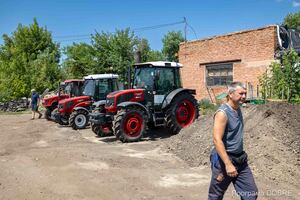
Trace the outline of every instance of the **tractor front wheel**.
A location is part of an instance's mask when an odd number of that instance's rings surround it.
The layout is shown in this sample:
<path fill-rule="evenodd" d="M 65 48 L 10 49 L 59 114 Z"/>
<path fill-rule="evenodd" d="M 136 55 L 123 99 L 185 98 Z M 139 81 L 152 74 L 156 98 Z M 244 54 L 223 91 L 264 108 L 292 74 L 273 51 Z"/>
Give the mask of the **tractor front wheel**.
<path fill-rule="evenodd" d="M 70 115 L 69 122 L 70 126 L 75 130 L 79 129 L 83 129 L 87 126 L 89 119 L 88 112 L 84 110 L 77 110 L 71 113 L 73 114 Z"/>
<path fill-rule="evenodd" d="M 112 130 L 112 125 L 113 124 L 109 123 L 102 125 L 91 123 L 91 127 L 93 132 L 99 137 L 102 137 L 109 136 L 113 135 Z M 104 113 L 105 115 L 106 111 L 104 107 L 104 105 L 100 105 L 99 107 L 96 107 L 94 113 Z"/>
<path fill-rule="evenodd" d="M 148 121 L 147 116 L 141 109 L 135 107 L 131 107 L 129 108 L 123 109 L 118 111 L 114 118 L 113 125 L 113 131 L 117 139 L 121 140 L 123 142 L 135 142 L 140 140 L 143 136 L 143 135 L 146 131 L 147 121 Z"/>
<path fill-rule="evenodd" d="M 51 118 L 51 114 L 53 110 L 49 107 L 48 108 L 47 107 L 45 112 L 44 116 L 45 114 L 45 119 L 51 121 L 49 120 L 53 120 Z"/>
<path fill-rule="evenodd" d="M 91 127 L 92 127 L 92 131 L 98 136 L 100 137 L 111 136 L 112 134 L 112 125 L 110 124 L 100 125 L 92 124 Z"/>
<path fill-rule="evenodd" d="M 60 116 L 59 118 L 55 118 L 56 115 L 59 115 L 58 108 L 55 108 L 51 113 L 51 119 L 52 119 L 56 120 L 54 121 L 60 124 L 61 125 L 68 125 L 69 123 L 68 117 L 66 116 Z"/>
<path fill-rule="evenodd" d="M 177 134 L 183 128 L 188 126 L 194 122 L 199 116 L 199 108 L 196 100 L 193 95 L 192 95 L 188 93 L 181 93 L 176 96 L 169 107 L 166 112 L 166 124 L 167 128 L 171 131 L 172 134 Z"/>

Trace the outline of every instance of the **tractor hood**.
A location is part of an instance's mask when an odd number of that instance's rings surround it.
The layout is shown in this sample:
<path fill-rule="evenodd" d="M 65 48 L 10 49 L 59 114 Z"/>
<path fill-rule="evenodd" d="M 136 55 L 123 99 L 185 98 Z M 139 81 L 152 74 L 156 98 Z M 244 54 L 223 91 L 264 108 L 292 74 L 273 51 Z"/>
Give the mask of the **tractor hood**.
<path fill-rule="evenodd" d="M 46 95 L 43 99 L 44 101 L 48 101 L 52 99 L 58 98 L 58 95 Z M 68 98 L 70 96 L 67 94 L 61 94 L 60 97 L 64 98 Z"/>
<path fill-rule="evenodd" d="M 89 96 L 77 96 L 79 97 L 74 97 L 62 100 L 58 103 L 63 104 L 65 104 L 67 102 L 74 101 L 78 102 L 83 101 L 87 101 L 91 100 L 91 97 Z"/>
<path fill-rule="evenodd" d="M 119 96 L 128 94 L 143 95 L 145 90 L 143 89 L 128 89 L 126 90 L 122 90 L 113 92 L 108 94 L 107 97 L 108 98 L 118 97 Z"/>

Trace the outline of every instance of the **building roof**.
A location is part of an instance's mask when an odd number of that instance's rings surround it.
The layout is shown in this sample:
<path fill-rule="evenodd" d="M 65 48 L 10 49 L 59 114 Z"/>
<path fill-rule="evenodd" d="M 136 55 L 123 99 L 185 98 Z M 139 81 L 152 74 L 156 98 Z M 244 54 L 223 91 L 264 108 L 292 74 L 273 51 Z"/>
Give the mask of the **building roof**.
<path fill-rule="evenodd" d="M 94 75 L 89 75 L 84 77 L 84 79 L 110 79 L 114 78 L 112 79 L 117 79 L 119 76 L 115 74 L 92 74 Z"/>
<path fill-rule="evenodd" d="M 146 65 L 153 67 L 151 66 L 156 67 L 182 67 L 184 66 L 180 63 L 175 62 L 163 61 L 154 61 L 156 62 L 152 62 L 138 63 L 133 65 L 136 66 L 148 66 Z"/>
<path fill-rule="evenodd" d="M 221 35 L 213 36 L 205 38 L 193 40 L 185 42 L 181 42 L 180 45 L 184 45 L 186 43 L 194 43 L 202 41 L 210 40 L 218 38 L 231 36 L 233 35 L 242 34 L 250 32 L 257 31 L 270 28 L 273 27 L 277 27 L 277 25 L 269 25 L 264 27 L 253 29 L 244 30 L 228 33 Z"/>

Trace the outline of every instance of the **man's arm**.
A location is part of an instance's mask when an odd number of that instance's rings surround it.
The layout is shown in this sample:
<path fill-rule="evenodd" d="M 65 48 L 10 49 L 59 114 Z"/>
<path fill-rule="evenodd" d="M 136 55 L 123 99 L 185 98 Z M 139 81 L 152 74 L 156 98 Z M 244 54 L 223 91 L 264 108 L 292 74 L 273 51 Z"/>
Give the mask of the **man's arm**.
<path fill-rule="evenodd" d="M 214 119 L 213 138 L 213 140 L 216 150 L 218 154 L 221 158 L 225 165 L 226 169 L 227 175 L 233 177 L 237 176 L 237 171 L 236 169 L 229 158 L 229 157 L 225 149 L 225 148 L 224 144 L 222 140 L 226 126 L 227 122 L 227 117 L 225 113 L 221 112 L 217 112 Z"/>

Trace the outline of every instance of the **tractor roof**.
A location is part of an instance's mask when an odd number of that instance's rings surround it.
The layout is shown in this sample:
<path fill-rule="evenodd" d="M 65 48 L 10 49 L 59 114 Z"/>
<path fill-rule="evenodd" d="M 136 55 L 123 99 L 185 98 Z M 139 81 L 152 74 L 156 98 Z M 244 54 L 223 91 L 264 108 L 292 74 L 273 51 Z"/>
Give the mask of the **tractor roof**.
<path fill-rule="evenodd" d="M 148 67 L 175 67 L 179 68 L 184 66 L 180 63 L 175 62 L 161 61 L 156 61 L 154 62 L 150 62 L 140 63 L 134 64 L 134 66 L 139 67 L 147 66 Z"/>
<path fill-rule="evenodd" d="M 84 79 L 117 79 L 119 76 L 115 74 L 92 74 L 94 75 L 89 75 L 84 77 Z"/>
<path fill-rule="evenodd" d="M 82 82 L 85 80 L 79 79 L 67 79 L 69 80 L 65 80 L 64 83 L 77 82 Z"/>

